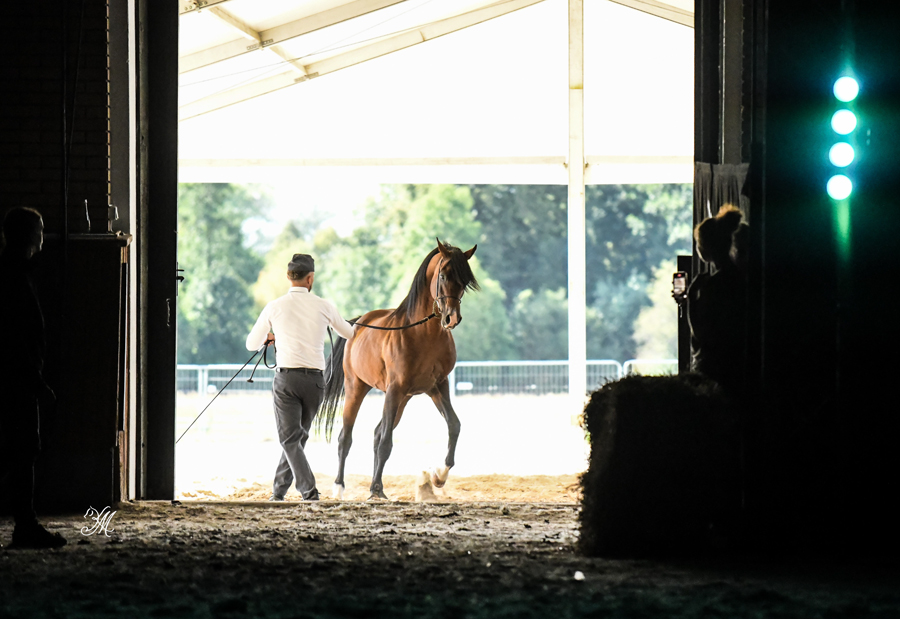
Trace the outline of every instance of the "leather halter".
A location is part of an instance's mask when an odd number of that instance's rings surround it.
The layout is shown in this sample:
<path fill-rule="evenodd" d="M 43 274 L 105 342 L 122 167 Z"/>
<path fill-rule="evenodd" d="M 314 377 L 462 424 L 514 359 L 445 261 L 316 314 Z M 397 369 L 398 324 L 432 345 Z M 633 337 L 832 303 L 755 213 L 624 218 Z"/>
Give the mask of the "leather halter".
<path fill-rule="evenodd" d="M 461 304 L 462 294 L 458 297 L 450 295 L 438 295 L 441 276 L 441 271 L 443 260 L 443 255 L 441 255 L 438 266 L 435 273 L 435 277 L 434 292 L 433 296 L 434 300 L 434 306 L 439 314 L 443 317 L 444 309 L 440 301 L 441 300 L 449 298 L 457 299 Z"/>

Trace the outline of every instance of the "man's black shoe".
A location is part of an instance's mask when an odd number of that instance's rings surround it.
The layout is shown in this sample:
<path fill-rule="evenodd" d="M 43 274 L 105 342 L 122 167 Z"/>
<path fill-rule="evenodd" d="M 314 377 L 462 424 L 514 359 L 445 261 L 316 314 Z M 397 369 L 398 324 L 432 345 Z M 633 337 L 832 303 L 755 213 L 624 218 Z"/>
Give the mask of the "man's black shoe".
<path fill-rule="evenodd" d="M 25 548 L 36 549 L 59 548 L 67 545 L 67 540 L 58 533 L 51 533 L 38 523 L 24 525 L 16 525 L 13 534 L 13 542 L 10 548 Z"/>

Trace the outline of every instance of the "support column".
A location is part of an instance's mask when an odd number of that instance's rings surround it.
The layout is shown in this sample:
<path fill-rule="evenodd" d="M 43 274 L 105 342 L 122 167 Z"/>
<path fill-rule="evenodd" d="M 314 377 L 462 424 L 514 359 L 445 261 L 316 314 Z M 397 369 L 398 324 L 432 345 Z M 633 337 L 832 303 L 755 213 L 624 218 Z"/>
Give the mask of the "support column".
<path fill-rule="evenodd" d="M 140 278 L 141 360 L 138 400 L 141 404 L 140 436 L 142 451 L 139 471 L 142 475 L 138 485 L 138 498 L 156 500 L 171 500 L 175 495 L 176 309 L 177 222 L 178 66 L 178 2 L 174 0 L 140 0 L 139 60 L 140 64 L 139 103 L 140 150 L 139 167 L 140 180 L 138 232 L 138 274 Z"/>
<path fill-rule="evenodd" d="M 568 171 L 568 327 L 569 391 L 573 406 L 577 406 L 579 410 L 584 406 L 587 387 L 586 362 L 586 309 L 585 190 L 583 64 L 583 0 L 568 0 L 569 18 L 569 128 Z"/>
<path fill-rule="evenodd" d="M 138 204 L 137 197 L 137 77 L 138 73 L 136 51 L 137 0 L 110 0 L 108 4 L 109 16 L 110 178 L 110 203 L 118 207 L 119 220 L 112 228 L 131 234 L 137 239 Z M 133 242 L 125 248 L 128 273 L 126 301 L 124 307 L 127 317 L 125 392 L 126 396 L 124 422 L 125 444 L 119 446 L 127 455 L 127 491 L 123 498 L 132 499 L 137 497 L 137 476 L 139 438 L 137 424 L 139 406 L 137 401 L 140 352 L 138 346 L 140 317 L 138 313 L 139 279 L 136 269 L 137 261 L 137 243 Z"/>

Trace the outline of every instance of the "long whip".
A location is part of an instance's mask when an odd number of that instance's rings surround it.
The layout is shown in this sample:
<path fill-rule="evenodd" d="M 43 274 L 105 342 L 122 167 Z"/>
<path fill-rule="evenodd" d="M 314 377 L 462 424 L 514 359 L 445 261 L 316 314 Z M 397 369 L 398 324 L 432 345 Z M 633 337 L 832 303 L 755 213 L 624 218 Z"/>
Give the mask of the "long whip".
<path fill-rule="evenodd" d="M 250 362 L 261 352 L 266 350 L 269 343 L 267 340 L 229 380 L 216 394 L 212 399 L 197 416 L 188 427 L 176 441 L 176 445 L 204 413 L 215 400 L 231 383 Z M 355 322 L 357 321 L 347 321 L 352 324 L 373 329 L 389 331 L 406 329 L 420 325 L 437 316 L 433 312 L 431 315 L 417 322 L 411 324 L 398 327 L 385 327 Z M 253 376 L 259 364 L 258 360 L 247 382 L 253 382 Z M 333 358 L 332 361 L 331 373 L 333 376 Z M 330 340 L 332 330 L 328 329 Z M 326 377 L 326 382 L 331 378 Z M 264 351 L 263 359 L 265 356 Z"/>
<path fill-rule="evenodd" d="M 197 416 L 188 427 L 176 441 L 176 445 L 204 413 L 215 400 L 231 383 L 258 354 L 266 349 L 269 343 L 267 340 L 229 380 L 216 394 L 212 399 Z M 259 364 L 259 361 L 258 361 L 248 382 L 252 382 L 252 376 Z M 263 356 L 265 358 L 265 352 Z"/>

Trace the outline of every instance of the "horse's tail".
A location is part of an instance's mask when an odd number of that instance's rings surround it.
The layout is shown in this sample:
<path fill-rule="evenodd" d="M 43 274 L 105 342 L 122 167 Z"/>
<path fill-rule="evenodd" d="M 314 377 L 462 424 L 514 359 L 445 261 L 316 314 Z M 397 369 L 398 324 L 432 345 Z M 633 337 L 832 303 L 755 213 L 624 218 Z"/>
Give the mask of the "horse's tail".
<path fill-rule="evenodd" d="M 326 439 L 330 443 L 335 416 L 343 409 L 344 389 L 344 380 L 343 359 L 347 340 L 340 337 L 333 347 L 331 353 L 326 361 L 326 373 L 330 373 L 325 386 L 325 392 L 316 416 L 315 422 L 317 431 L 320 431 L 324 423 Z"/>

